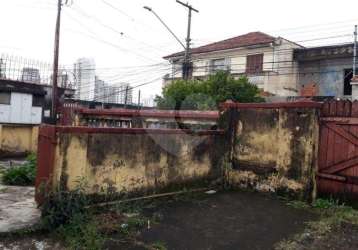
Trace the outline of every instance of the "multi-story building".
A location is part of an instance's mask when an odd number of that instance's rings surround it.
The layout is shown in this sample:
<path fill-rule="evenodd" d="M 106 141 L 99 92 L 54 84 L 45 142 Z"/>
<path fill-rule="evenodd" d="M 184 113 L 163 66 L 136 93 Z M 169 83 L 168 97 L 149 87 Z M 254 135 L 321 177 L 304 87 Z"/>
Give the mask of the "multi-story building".
<path fill-rule="evenodd" d="M 129 84 L 122 83 L 118 84 L 112 84 L 114 85 L 109 84 L 102 80 L 97 77 L 96 77 L 94 94 L 94 100 L 98 102 L 106 103 L 119 104 L 131 104 L 133 96 L 132 92 L 133 92 Z"/>
<path fill-rule="evenodd" d="M 106 87 L 107 89 L 107 84 L 97 76 L 96 77 L 95 82 L 94 97 L 94 101 L 101 102 L 105 102 L 105 96 L 106 98 L 105 92 L 104 94 Z"/>
<path fill-rule="evenodd" d="M 0 59 L 0 78 L 4 79 L 5 77 L 6 79 L 6 65 L 3 59 L 1 57 Z"/>
<path fill-rule="evenodd" d="M 39 69 L 35 68 L 26 67 L 22 69 L 21 81 L 30 83 L 34 83 L 38 84 L 42 82 L 41 81 L 40 73 Z"/>
<path fill-rule="evenodd" d="M 204 79 L 220 70 L 230 71 L 234 77 L 239 77 L 243 75 L 247 75 L 251 83 L 255 84 L 263 91 L 279 96 L 294 96 L 298 94 L 297 85 L 298 77 L 297 72 L 298 68 L 293 59 L 293 52 L 295 48 L 304 48 L 300 45 L 280 37 L 275 37 L 259 32 L 253 32 L 247 34 L 191 49 L 191 56 L 192 68 L 191 77 L 195 79 Z M 172 73 L 165 77 L 164 84 L 167 84 L 176 79 L 181 79 L 183 76 L 182 68 L 184 57 L 184 52 L 180 52 L 163 57 L 172 64 Z"/>
<path fill-rule="evenodd" d="M 116 86 L 112 86 L 112 94 L 113 92 L 112 99 L 113 97 L 112 102 L 113 103 L 129 104 L 133 103 L 133 90 L 128 83 L 122 83 L 118 84 L 114 85 Z"/>
<path fill-rule="evenodd" d="M 80 100 L 85 100 L 90 101 L 94 100 L 95 96 L 95 85 L 96 81 L 95 68 L 95 63 L 94 59 L 90 58 L 81 58 L 76 61 L 76 62 L 74 66 L 74 74 L 75 80 L 74 78 L 76 89 L 76 98 Z"/>

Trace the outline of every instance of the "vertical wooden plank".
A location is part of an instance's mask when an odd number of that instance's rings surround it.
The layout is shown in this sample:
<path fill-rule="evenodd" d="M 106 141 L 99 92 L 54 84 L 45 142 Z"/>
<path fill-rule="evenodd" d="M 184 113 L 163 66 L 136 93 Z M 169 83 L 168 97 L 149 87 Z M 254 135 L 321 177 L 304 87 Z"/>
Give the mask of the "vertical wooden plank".
<path fill-rule="evenodd" d="M 334 146 L 333 155 L 334 153 L 333 160 L 333 164 L 339 163 L 340 162 L 344 160 L 344 158 L 345 154 L 344 149 L 348 142 L 340 136 L 335 133 L 334 136 Z M 336 117 L 340 117 L 344 116 L 344 107 L 345 101 L 343 100 L 339 100 L 335 102 L 336 104 L 336 111 L 335 115 Z M 344 127 L 342 125 L 338 125 L 342 128 Z"/>
<path fill-rule="evenodd" d="M 332 165 L 334 164 L 334 160 L 335 144 L 335 133 L 331 130 L 327 128 L 328 134 L 327 152 L 326 166 Z"/>
<path fill-rule="evenodd" d="M 351 112 L 351 117 L 358 117 L 358 101 L 356 100 L 352 103 Z"/>
<path fill-rule="evenodd" d="M 328 140 L 328 128 L 322 125 L 322 122 L 321 124 L 319 146 L 319 170 L 327 167 L 327 158 Z"/>
<path fill-rule="evenodd" d="M 345 102 L 344 100 L 340 100 L 336 102 L 336 116 L 339 117 L 343 117 L 345 113 L 344 108 Z"/>
<path fill-rule="evenodd" d="M 336 115 L 336 111 L 337 101 L 335 100 L 331 101 L 329 103 L 329 108 L 330 108 L 329 112 L 329 116 L 331 117 L 335 117 Z"/>
<path fill-rule="evenodd" d="M 327 117 L 329 116 L 330 106 L 330 102 L 326 101 L 326 103 L 325 101 L 321 110 L 321 116 L 323 117 Z"/>
<path fill-rule="evenodd" d="M 351 117 L 351 110 L 352 104 L 350 100 L 346 100 L 345 102 L 344 109 L 344 116 L 347 117 Z"/>
<path fill-rule="evenodd" d="M 333 164 L 336 164 L 345 159 L 342 157 L 344 156 L 343 147 L 344 149 L 344 144 L 348 143 L 348 141 L 341 136 L 337 134 L 332 131 L 334 134 L 333 144 L 334 149 L 332 153 L 333 153 Z M 342 128 L 344 127 L 341 125 L 337 125 Z"/>

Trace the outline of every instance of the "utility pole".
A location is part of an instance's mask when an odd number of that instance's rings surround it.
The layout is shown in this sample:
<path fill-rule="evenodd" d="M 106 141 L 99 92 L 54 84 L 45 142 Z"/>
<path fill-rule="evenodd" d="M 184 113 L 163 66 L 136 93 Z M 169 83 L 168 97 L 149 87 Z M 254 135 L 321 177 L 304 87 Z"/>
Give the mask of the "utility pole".
<path fill-rule="evenodd" d="M 125 108 L 127 108 L 128 94 L 128 86 L 126 86 L 125 95 Z"/>
<path fill-rule="evenodd" d="M 357 59 L 356 61 L 357 57 L 357 25 L 355 25 L 354 38 L 354 44 L 353 59 L 353 79 L 356 75 L 356 63 Z"/>
<path fill-rule="evenodd" d="M 356 70 L 357 66 L 356 63 L 357 65 L 357 25 L 355 25 L 354 34 L 354 38 L 353 55 L 353 75 L 351 80 L 352 90 L 352 101 L 358 99 L 358 78 Z"/>
<path fill-rule="evenodd" d="M 59 56 L 59 52 L 60 32 L 61 15 L 62 5 L 62 0 L 58 0 L 57 13 L 56 25 L 55 32 L 55 37 L 54 54 L 53 71 L 52 78 L 53 82 L 52 89 L 52 109 L 51 116 L 55 124 L 57 120 L 57 116 L 58 96 L 58 74 Z"/>
<path fill-rule="evenodd" d="M 141 90 L 139 90 L 138 93 L 138 106 L 137 104 L 138 108 L 139 109 L 140 109 L 140 105 L 141 95 Z"/>
<path fill-rule="evenodd" d="M 187 4 L 184 3 L 178 0 L 176 2 L 182 5 L 187 8 L 188 8 L 188 25 L 187 32 L 186 45 L 184 45 L 171 29 L 166 24 L 153 9 L 147 6 L 144 6 L 144 10 L 145 9 L 153 13 L 156 17 L 166 28 L 173 36 L 185 50 L 185 52 L 183 64 L 183 78 L 187 81 L 190 77 L 190 72 L 192 68 L 191 59 L 190 49 L 191 35 L 191 25 L 192 11 L 199 13 L 199 11 L 187 3 Z"/>
<path fill-rule="evenodd" d="M 55 124 L 57 120 L 57 114 L 59 101 L 58 92 L 58 81 L 59 55 L 60 33 L 61 17 L 62 5 L 62 0 L 58 0 L 57 10 L 57 14 L 55 32 L 54 54 L 53 68 L 52 81 L 53 82 L 52 87 L 52 109 L 51 116 L 53 120 Z M 71 0 L 65 0 L 65 5 L 70 5 L 74 2 Z"/>
<path fill-rule="evenodd" d="M 199 11 L 187 3 L 186 4 L 178 0 L 176 0 L 176 2 L 182 5 L 187 8 L 188 8 L 188 20 L 187 33 L 186 44 L 184 61 L 183 66 L 183 77 L 186 81 L 187 80 L 190 78 L 190 73 L 192 69 L 191 58 L 190 48 L 191 38 L 191 25 L 192 11 L 199 13 Z"/>

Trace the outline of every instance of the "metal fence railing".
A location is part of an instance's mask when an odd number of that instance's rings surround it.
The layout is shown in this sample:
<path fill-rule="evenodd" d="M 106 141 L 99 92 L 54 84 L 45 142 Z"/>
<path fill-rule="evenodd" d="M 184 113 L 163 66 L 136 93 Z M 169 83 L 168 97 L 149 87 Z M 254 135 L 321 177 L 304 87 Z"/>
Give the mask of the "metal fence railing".
<path fill-rule="evenodd" d="M 53 68 L 51 63 L 44 62 L 37 60 L 29 59 L 22 57 L 5 54 L 0 54 L 0 79 L 6 80 L 10 80 L 19 81 L 38 84 L 51 85 L 52 83 L 52 70 Z M 58 83 L 60 87 L 72 87 L 70 76 L 65 69 L 60 67 L 58 79 Z"/>

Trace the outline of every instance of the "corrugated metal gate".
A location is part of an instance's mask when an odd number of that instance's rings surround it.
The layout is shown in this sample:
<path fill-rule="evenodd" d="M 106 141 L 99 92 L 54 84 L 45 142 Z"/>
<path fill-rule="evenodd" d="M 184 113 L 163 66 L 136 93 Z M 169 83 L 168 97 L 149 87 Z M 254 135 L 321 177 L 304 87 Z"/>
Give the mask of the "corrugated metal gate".
<path fill-rule="evenodd" d="M 358 101 L 351 102 L 349 101 L 331 101 L 324 104 L 321 111 L 320 126 L 320 140 L 318 164 L 319 168 L 317 175 L 319 193 L 339 194 L 337 193 L 358 196 Z"/>

